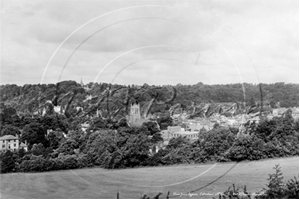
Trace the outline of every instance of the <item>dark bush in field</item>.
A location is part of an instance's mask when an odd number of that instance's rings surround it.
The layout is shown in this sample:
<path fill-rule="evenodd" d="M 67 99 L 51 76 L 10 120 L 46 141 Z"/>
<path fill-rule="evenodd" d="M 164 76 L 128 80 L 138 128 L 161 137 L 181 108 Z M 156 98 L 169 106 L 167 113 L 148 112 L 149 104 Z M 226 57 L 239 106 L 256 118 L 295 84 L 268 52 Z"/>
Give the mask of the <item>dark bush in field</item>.
<path fill-rule="evenodd" d="M 224 156 L 229 159 L 234 161 L 251 160 L 258 160 L 266 157 L 263 151 L 264 145 L 265 145 L 264 141 L 260 139 L 255 136 L 247 136 L 245 137 L 237 138 L 234 143 L 232 147 L 231 146 L 227 152 L 226 152 Z"/>
<path fill-rule="evenodd" d="M 0 157 L 1 162 L 0 163 L 1 173 L 13 172 L 15 168 L 15 159 L 14 155 L 11 151 L 7 151 L 7 152 L 1 154 Z"/>

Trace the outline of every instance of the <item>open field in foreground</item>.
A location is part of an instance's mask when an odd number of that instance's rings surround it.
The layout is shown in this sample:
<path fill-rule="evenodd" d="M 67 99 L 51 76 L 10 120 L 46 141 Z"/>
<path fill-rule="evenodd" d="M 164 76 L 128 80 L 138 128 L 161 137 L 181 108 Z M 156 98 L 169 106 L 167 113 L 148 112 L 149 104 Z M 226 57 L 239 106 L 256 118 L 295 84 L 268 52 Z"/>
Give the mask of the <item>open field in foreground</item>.
<path fill-rule="evenodd" d="M 267 182 L 268 174 L 274 172 L 273 168 L 275 164 L 280 164 L 286 181 L 294 176 L 297 176 L 299 171 L 299 157 L 272 159 L 257 161 L 236 163 L 226 163 L 195 165 L 186 165 L 129 169 L 119 170 L 107 170 L 99 168 L 94 168 L 59 171 L 43 173 L 23 173 L 1 174 L 1 198 L 17 199 L 22 198 L 38 198 L 42 199 L 47 198 L 104 198 L 116 198 L 119 189 L 120 199 L 139 199 L 144 193 L 152 197 L 159 192 L 165 193 L 160 197 L 164 199 L 166 194 L 169 190 L 172 196 L 175 193 L 186 193 L 194 191 L 195 195 L 190 198 L 212 198 L 212 196 L 206 196 L 202 194 L 214 194 L 225 191 L 233 183 L 240 186 L 247 185 L 248 191 L 253 192 L 259 191 L 264 187 Z M 189 198 L 186 196 L 180 198 Z"/>

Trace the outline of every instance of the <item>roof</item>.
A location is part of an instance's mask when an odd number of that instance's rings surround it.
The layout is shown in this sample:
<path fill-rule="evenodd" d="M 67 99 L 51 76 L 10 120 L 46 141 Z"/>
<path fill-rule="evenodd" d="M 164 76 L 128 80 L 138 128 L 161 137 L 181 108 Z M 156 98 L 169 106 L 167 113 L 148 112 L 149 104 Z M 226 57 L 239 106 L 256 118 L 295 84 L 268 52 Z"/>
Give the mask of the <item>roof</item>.
<path fill-rule="evenodd" d="M 21 142 L 20 147 L 27 147 L 27 145 L 23 143 L 22 144 Z"/>
<path fill-rule="evenodd" d="M 170 131 L 166 130 L 162 130 L 161 133 L 168 133 Z"/>
<path fill-rule="evenodd" d="M 0 136 L 0 140 L 10 140 L 15 139 L 13 140 L 18 139 L 20 139 L 12 135 L 6 135 L 1 137 Z"/>
<path fill-rule="evenodd" d="M 182 127 L 180 126 L 168 126 L 168 129 L 172 130 L 173 129 L 177 129 Z"/>
<path fill-rule="evenodd" d="M 197 131 L 180 131 L 178 132 L 173 132 L 173 134 L 177 134 L 186 135 L 191 135 L 200 133 Z"/>
<path fill-rule="evenodd" d="M 80 125 L 82 126 L 80 127 L 86 128 L 90 127 L 90 124 L 86 123 L 84 123 Z"/>

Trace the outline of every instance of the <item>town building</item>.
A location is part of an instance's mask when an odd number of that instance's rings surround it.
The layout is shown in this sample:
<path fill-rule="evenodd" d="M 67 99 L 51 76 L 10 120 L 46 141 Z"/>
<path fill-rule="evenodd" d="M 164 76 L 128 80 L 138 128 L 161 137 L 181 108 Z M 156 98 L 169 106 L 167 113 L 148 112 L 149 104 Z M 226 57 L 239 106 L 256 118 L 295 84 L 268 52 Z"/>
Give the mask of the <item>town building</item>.
<path fill-rule="evenodd" d="M 28 149 L 26 144 L 20 142 L 19 137 L 17 136 L 10 135 L 6 135 L 1 137 L 0 138 L 0 151 L 8 151 L 6 150 L 14 151 L 18 150 L 22 148 L 26 151 Z"/>
<path fill-rule="evenodd" d="M 273 116 L 278 117 L 283 115 L 287 110 L 287 108 L 276 108 L 278 109 L 273 109 L 272 114 L 273 112 Z"/>
<path fill-rule="evenodd" d="M 292 117 L 297 120 L 299 119 L 299 108 L 295 107 L 294 107 L 290 110 L 292 110 Z"/>
<path fill-rule="evenodd" d="M 161 131 L 161 135 L 165 142 L 166 140 L 167 144 L 169 140 L 173 138 L 173 133 L 176 132 L 183 131 L 185 130 L 180 127 L 182 126 L 169 126 L 168 125 L 167 130 L 163 130 Z"/>
<path fill-rule="evenodd" d="M 190 120 L 186 120 L 182 122 L 182 123 L 186 125 L 188 127 L 184 130 L 193 131 L 199 131 L 204 128 L 205 129 L 208 131 L 212 129 L 213 129 L 214 124 L 219 122 L 215 121 L 210 121 L 209 119 L 205 118 L 198 118 L 196 119 L 197 118 Z"/>
<path fill-rule="evenodd" d="M 199 131 L 184 131 L 186 130 L 180 127 L 182 126 L 168 126 L 167 130 L 163 130 L 161 131 L 161 135 L 164 141 L 163 144 L 166 145 L 167 145 L 172 138 L 176 138 L 182 136 L 180 137 L 185 137 L 192 141 L 193 141 L 199 138 L 198 137 Z"/>
<path fill-rule="evenodd" d="M 86 123 L 82 123 L 81 125 L 81 129 L 85 134 L 87 130 L 90 126 L 90 124 L 89 124 L 85 122 Z"/>
<path fill-rule="evenodd" d="M 172 138 L 183 137 L 185 137 L 191 141 L 197 140 L 198 139 L 199 131 L 177 131 L 179 132 L 174 132 L 170 135 L 172 135 Z"/>

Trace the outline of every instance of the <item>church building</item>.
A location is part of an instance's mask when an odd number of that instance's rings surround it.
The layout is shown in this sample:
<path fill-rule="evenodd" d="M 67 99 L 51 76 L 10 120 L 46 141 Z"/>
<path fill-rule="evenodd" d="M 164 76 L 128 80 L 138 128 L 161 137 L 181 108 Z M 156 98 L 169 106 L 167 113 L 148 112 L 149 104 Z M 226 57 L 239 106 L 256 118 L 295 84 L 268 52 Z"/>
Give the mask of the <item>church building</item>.
<path fill-rule="evenodd" d="M 136 103 L 134 103 L 132 104 L 131 105 L 128 121 L 129 125 L 132 126 L 138 127 L 142 125 L 144 122 L 148 122 L 149 120 L 144 118 L 143 119 L 141 115 L 140 104 Z"/>

